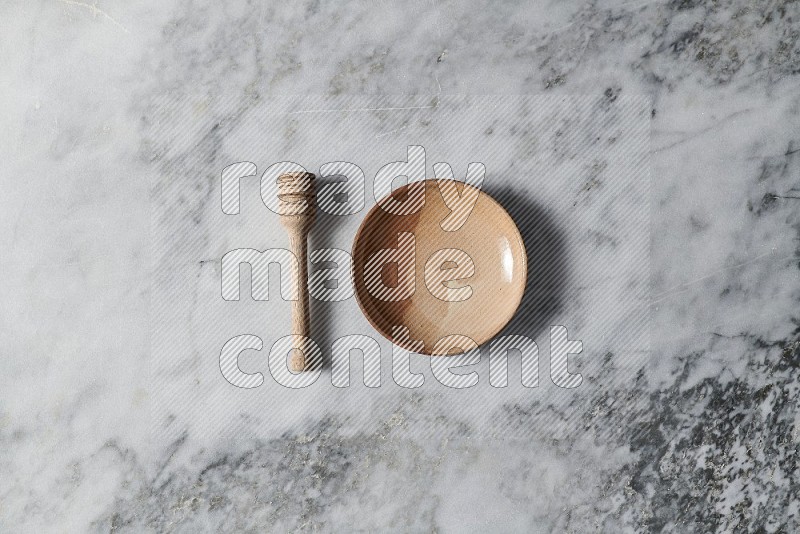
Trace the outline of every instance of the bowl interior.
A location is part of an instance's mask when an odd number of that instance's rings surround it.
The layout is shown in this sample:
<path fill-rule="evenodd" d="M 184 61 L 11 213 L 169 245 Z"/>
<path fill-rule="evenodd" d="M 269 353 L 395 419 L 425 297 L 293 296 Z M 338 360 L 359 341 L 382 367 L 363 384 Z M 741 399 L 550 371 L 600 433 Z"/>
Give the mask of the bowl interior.
<path fill-rule="evenodd" d="M 510 321 L 520 303 L 526 284 L 527 258 L 522 238 L 514 222 L 504 209 L 490 196 L 467 185 L 457 184 L 463 198 L 467 188 L 478 194 L 473 209 L 460 227 L 444 229 L 441 224 L 450 216 L 450 225 L 456 220 L 444 199 L 436 179 L 398 188 L 390 197 L 398 202 L 414 194 L 413 187 L 424 190 L 424 205 L 412 215 L 394 215 L 381 207 L 387 199 L 382 200 L 367 214 L 356 235 L 353 250 L 355 294 L 360 307 L 370 322 L 383 336 L 404 348 L 425 354 L 457 353 L 488 341 Z M 397 327 L 407 327 L 407 336 L 403 335 Z M 448 195 L 450 205 L 455 207 L 455 199 Z"/>

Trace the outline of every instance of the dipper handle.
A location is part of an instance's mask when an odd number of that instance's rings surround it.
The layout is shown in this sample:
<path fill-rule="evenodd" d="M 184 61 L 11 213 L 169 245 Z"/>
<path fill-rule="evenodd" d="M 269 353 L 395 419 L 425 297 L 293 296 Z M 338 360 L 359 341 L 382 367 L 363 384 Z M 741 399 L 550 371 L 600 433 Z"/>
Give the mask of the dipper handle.
<path fill-rule="evenodd" d="M 278 179 L 278 188 L 279 210 L 282 225 L 286 228 L 289 238 L 290 250 L 297 260 L 293 274 L 298 291 L 298 299 L 292 302 L 292 334 L 305 340 L 310 338 L 310 315 L 309 311 L 307 241 L 309 231 L 315 220 L 316 211 L 315 198 L 314 175 L 310 173 L 300 172 L 282 174 Z M 292 372 L 301 372 L 307 368 L 306 348 L 304 343 L 293 348 L 290 360 L 290 368 Z"/>
<path fill-rule="evenodd" d="M 307 256 L 307 234 L 297 230 L 289 230 L 289 237 L 290 250 L 297 259 L 296 268 L 293 274 L 298 285 L 298 299 L 291 302 L 292 314 L 292 334 L 306 338 L 310 337 L 310 317 L 309 306 Z M 305 347 L 294 348 L 290 361 L 290 369 L 294 372 L 304 371 L 306 367 Z"/>

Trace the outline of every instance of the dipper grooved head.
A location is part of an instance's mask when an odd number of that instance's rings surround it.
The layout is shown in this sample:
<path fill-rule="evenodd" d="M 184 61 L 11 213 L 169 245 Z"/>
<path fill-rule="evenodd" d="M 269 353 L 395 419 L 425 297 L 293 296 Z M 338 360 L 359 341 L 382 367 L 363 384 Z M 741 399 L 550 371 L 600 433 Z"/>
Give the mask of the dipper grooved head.
<path fill-rule="evenodd" d="M 279 176 L 277 182 L 278 187 L 279 213 L 282 216 L 296 216 L 303 215 L 311 217 L 315 215 L 316 208 L 315 201 L 315 175 L 307 172 L 290 172 Z"/>

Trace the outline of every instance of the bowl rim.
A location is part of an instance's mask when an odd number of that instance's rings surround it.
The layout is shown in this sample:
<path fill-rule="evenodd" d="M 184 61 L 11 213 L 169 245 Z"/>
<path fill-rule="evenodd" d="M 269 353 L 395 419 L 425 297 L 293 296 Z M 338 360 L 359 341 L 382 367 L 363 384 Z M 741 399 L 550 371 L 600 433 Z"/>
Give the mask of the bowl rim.
<path fill-rule="evenodd" d="M 515 237 L 521 248 L 522 254 L 521 262 L 523 282 L 521 291 L 517 293 L 516 301 L 513 305 L 513 310 L 508 319 L 498 326 L 493 333 L 489 334 L 483 339 L 473 339 L 479 348 L 496 337 L 511 321 L 518 311 L 527 287 L 528 265 L 527 251 L 523 237 L 516 222 L 504 207 L 493 197 L 482 189 L 458 180 L 428 178 L 421 180 L 407 183 L 386 195 L 376 202 L 362 219 L 358 229 L 355 234 L 351 248 L 352 265 L 351 274 L 355 299 L 362 313 L 374 329 L 389 342 L 413 353 L 434 357 L 451 356 L 451 354 L 432 354 L 433 347 L 427 348 L 423 342 L 423 350 L 417 353 L 408 342 L 395 340 L 379 326 L 368 312 L 360 294 L 355 274 L 356 248 L 364 232 L 368 220 L 381 208 L 381 204 L 390 197 L 404 191 L 414 184 L 423 184 L 427 187 L 428 183 L 438 185 L 438 181 L 455 181 L 466 187 L 478 190 L 479 195 L 482 195 L 510 219 L 516 232 Z M 398 216 L 408 216 L 412 214 Z"/>

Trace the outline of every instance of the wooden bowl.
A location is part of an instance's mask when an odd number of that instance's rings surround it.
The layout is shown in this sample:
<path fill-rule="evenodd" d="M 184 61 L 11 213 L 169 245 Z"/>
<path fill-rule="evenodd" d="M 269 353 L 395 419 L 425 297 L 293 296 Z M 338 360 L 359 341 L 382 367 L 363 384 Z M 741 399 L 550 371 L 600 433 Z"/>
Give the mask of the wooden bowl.
<path fill-rule="evenodd" d="M 354 286 L 356 298 L 368 321 L 387 339 L 408 350 L 429 355 L 436 355 L 463 352 L 489 341 L 511 320 L 521 301 L 526 284 L 527 258 L 522 236 L 509 214 L 490 195 L 458 182 L 458 189 L 469 188 L 477 198 L 471 213 L 456 231 L 446 231 L 441 224 L 452 212 L 443 199 L 437 180 L 427 180 L 401 187 L 370 210 L 357 232 L 353 247 Z M 387 202 L 406 200 L 424 190 L 424 205 L 412 215 L 398 215 L 387 212 L 383 207 Z M 407 327 L 409 336 L 394 336 L 395 327 Z M 396 262 L 381 265 L 380 256 Z M 453 228 L 451 216 L 449 229 Z"/>

